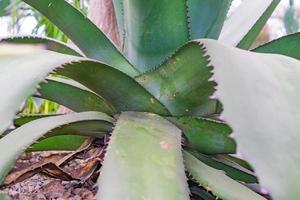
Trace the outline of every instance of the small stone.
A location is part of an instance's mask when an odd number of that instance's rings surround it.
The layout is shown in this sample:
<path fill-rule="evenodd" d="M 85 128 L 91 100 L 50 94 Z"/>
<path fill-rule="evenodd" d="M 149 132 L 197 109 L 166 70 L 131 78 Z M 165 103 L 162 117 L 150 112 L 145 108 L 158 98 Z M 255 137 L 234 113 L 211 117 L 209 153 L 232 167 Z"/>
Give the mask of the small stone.
<path fill-rule="evenodd" d="M 46 200 L 46 198 L 44 194 L 40 192 L 39 192 L 33 196 L 33 199 L 38 200 Z"/>
<path fill-rule="evenodd" d="M 92 192 L 89 190 L 85 188 L 77 188 L 74 190 L 74 194 L 78 195 L 83 199 L 88 200 L 92 200 L 94 196 Z"/>

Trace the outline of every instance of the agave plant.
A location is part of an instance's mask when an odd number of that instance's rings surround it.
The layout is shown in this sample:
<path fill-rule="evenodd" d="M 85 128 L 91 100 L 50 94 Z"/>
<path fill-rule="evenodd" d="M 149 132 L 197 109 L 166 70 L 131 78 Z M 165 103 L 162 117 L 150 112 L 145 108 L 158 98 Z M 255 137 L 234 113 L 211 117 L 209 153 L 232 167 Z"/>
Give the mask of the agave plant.
<path fill-rule="evenodd" d="M 122 46 L 121 51 L 90 21 L 76 9 L 63 0 L 23 0 L 44 15 L 66 34 L 80 50 L 73 49 L 67 45 L 49 38 L 29 37 L 4 38 L 0 50 L 0 89 L 2 93 L 0 111 L 1 115 L 0 130 L 7 134 L 0 139 L 0 183 L 4 180 L 20 154 L 36 141 L 45 144 L 52 138 L 63 148 L 75 148 L 68 138 L 80 135 L 100 138 L 107 134 L 111 135 L 98 182 L 97 199 L 106 200 L 161 199 L 165 200 L 188 199 L 211 199 L 217 198 L 233 200 L 247 199 L 252 200 L 265 198 L 249 188 L 249 183 L 255 184 L 259 183 L 266 188 L 274 199 L 296 199 L 300 195 L 299 134 L 299 122 L 300 111 L 298 94 L 300 90 L 299 34 L 287 36 L 250 50 L 252 44 L 280 0 L 244 0 L 240 7 L 226 20 L 231 0 L 173 0 L 171 4 L 168 0 L 113 0 Z M 47 117 L 25 116 L 16 120 L 28 122 L 13 130 L 8 130 L 22 102 L 31 94 L 56 102 L 69 108 L 76 113 Z M 236 140 L 241 153 L 253 166 L 255 173 L 243 160 L 227 155 L 236 153 Z M 40 145 L 38 150 L 50 150 L 51 145 Z M 199 184 L 187 185 L 187 179 Z M 24 44 L 39 44 L 36 48 Z M 48 73 L 58 75 L 49 77 Z M 15 46 L 10 43 L 23 45 Z"/>

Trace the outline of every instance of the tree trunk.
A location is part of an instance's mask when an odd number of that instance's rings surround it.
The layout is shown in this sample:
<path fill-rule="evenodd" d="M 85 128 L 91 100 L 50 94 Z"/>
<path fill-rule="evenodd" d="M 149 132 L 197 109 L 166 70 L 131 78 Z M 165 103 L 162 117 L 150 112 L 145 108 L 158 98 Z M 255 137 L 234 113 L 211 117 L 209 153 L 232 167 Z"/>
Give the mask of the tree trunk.
<path fill-rule="evenodd" d="M 114 10 L 114 8 L 112 0 L 90 0 L 89 3 L 88 15 L 89 19 L 99 27 L 106 35 L 115 45 L 117 48 L 121 49 L 121 42 L 118 31 L 117 22 Z"/>

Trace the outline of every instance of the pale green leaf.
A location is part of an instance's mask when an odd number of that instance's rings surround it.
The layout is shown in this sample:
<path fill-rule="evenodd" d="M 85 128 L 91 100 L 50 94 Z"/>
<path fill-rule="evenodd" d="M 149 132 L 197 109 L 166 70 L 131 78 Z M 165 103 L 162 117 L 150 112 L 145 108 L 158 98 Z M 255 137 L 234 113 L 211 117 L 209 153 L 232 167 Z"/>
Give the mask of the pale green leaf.
<path fill-rule="evenodd" d="M 75 113 L 67 115 L 56 116 L 52 117 L 48 117 L 32 121 L 20 127 L 11 132 L 0 140 L 0 184 L 2 183 L 5 177 L 15 163 L 16 160 L 20 155 L 23 152 L 33 143 L 45 134 L 50 131 L 61 126 L 72 123 L 82 121 L 96 121 L 98 120 L 100 124 L 101 121 L 108 122 L 112 122 L 112 118 L 103 113 L 97 112 L 85 112 L 81 113 Z"/>
<path fill-rule="evenodd" d="M 101 174 L 98 182 L 99 190 L 97 195 L 97 199 L 106 200 L 140 200 L 144 199 L 155 200 L 185 200 L 189 199 L 189 194 L 186 181 L 183 164 L 181 148 L 181 133 L 179 129 L 163 118 L 153 114 L 128 112 L 121 115 L 113 132 L 107 149 L 107 153 L 101 170 Z"/>
<path fill-rule="evenodd" d="M 211 59 L 211 63 L 214 67 L 214 78 L 218 84 L 215 96 L 220 99 L 224 107 L 223 117 L 233 129 L 234 135 L 237 141 L 238 147 L 245 157 L 253 166 L 261 184 L 268 189 L 275 200 L 299 199 L 300 193 L 300 157 L 298 152 L 300 151 L 300 137 L 299 133 L 300 127 L 300 62 L 292 58 L 280 55 L 256 53 L 246 51 L 223 45 L 213 40 L 202 40 L 207 52 Z"/>
<path fill-rule="evenodd" d="M 225 172 L 220 170 L 215 169 L 205 164 L 199 160 L 191 154 L 185 151 L 183 153 L 185 162 L 185 166 L 188 171 L 192 176 L 200 185 L 209 189 L 216 196 L 224 200 L 265 200 L 265 199 L 245 186 L 238 182 L 226 176 Z"/>
<path fill-rule="evenodd" d="M 231 45 L 240 47 L 241 48 L 248 49 L 254 41 L 269 18 L 278 4 L 279 4 L 280 0 L 244 0 L 240 6 L 233 13 L 228 19 L 225 23 L 223 28 L 221 32 L 219 40 L 226 43 Z"/>

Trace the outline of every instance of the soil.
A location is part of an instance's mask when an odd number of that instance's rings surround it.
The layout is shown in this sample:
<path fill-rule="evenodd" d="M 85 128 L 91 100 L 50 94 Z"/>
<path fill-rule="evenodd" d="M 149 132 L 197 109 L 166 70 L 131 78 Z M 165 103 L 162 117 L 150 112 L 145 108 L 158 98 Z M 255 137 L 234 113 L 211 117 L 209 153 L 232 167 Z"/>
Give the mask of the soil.
<path fill-rule="evenodd" d="M 24 153 L 17 161 L 14 167 L 6 178 L 3 186 L 0 186 L 0 192 L 3 192 L 7 194 L 14 200 L 79 200 L 93 200 L 97 191 L 96 182 L 99 175 L 99 171 L 104 154 L 104 150 L 106 145 L 105 139 L 101 140 L 88 139 L 77 151 L 61 152 L 46 152 Z"/>

